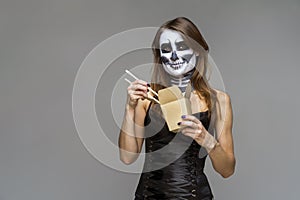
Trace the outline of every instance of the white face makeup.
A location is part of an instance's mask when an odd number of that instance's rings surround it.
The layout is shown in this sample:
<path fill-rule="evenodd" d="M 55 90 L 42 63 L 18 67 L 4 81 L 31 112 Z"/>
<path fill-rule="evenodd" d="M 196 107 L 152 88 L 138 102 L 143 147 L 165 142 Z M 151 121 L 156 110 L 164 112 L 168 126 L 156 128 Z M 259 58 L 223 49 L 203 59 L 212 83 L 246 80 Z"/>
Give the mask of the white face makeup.
<path fill-rule="evenodd" d="M 159 41 L 161 57 L 163 66 L 165 71 L 169 74 L 176 77 L 181 77 L 186 73 L 190 71 L 195 67 L 196 61 L 196 55 L 194 51 L 190 48 L 188 47 L 180 33 L 176 31 L 168 29 L 167 29 L 162 32 L 162 33 L 160 37 L 160 41 Z"/>

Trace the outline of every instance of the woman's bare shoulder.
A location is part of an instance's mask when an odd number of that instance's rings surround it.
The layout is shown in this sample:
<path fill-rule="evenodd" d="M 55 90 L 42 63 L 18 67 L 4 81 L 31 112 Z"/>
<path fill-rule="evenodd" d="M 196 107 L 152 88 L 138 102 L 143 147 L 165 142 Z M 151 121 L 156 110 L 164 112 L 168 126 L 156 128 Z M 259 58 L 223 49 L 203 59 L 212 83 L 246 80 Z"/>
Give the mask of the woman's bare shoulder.
<path fill-rule="evenodd" d="M 228 121 L 232 121 L 232 107 L 231 103 L 231 99 L 228 93 L 220 90 L 214 89 L 216 93 L 217 105 L 217 115 L 220 120 L 224 122 L 227 119 L 231 119 L 231 120 Z"/>
<path fill-rule="evenodd" d="M 226 92 L 213 88 L 211 89 L 214 91 L 215 91 L 217 99 L 221 102 L 219 103 L 226 103 L 224 104 L 230 103 L 231 97 L 230 99 L 230 95 Z"/>

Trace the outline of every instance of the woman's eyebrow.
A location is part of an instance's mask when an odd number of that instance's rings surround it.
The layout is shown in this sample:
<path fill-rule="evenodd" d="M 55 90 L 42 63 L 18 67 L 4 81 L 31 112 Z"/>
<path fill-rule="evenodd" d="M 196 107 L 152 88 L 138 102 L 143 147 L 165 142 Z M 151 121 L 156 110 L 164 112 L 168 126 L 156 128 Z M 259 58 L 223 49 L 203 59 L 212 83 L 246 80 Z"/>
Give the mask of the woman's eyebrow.
<path fill-rule="evenodd" d="M 170 40 L 168 40 L 161 43 L 162 44 L 170 44 L 171 43 Z"/>
<path fill-rule="evenodd" d="M 185 44 L 187 43 L 183 40 L 181 41 L 175 42 L 176 45 L 181 44 Z"/>
<path fill-rule="evenodd" d="M 161 46 L 162 47 L 167 46 L 165 47 L 170 47 L 170 42 L 166 43 L 162 43 Z"/>

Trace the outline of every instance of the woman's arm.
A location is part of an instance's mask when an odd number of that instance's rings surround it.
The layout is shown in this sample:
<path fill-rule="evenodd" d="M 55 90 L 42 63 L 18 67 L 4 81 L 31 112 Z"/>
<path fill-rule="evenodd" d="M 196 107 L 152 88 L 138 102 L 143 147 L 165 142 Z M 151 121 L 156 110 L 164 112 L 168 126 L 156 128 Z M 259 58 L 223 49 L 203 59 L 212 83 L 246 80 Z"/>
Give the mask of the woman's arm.
<path fill-rule="evenodd" d="M 230 98 L 228 94 L 222 92 L 220 95 L 221 95 L 220 100 L 220 104 L 221 108 L 226 112 L 220 112 L 223 114 L 224 113 L 225 117 L 223 121 L 219 119 L 219 123 L 221 124 L 221 130 L 217 130 L 217 132 L 220 131 L 220 134 L 216 134 L 218 135 L 218 142 L 212 140 L 211 144 L 214 144 L 212 149 L 208 149 L 210 159 L 211 159 L 214 169 L 225 178 L 229 177 L 230 176 L 234 173 L 235 167 L 235 162 L 236 164 L 234 153 L 234 149 L 232 133 L 232 129 L 233 119 L 231 102 Z"/>
<path fill-rule="evenodd" d="M 132 83 L 132 85 L 128 87 L 128 97 L 125 109 L 124 117 L 122 125 L 119 136 L 119 140 L 118 144 L 119 146 L 119 150 L 120 160 L 126 164 L 131 164 L 137 159 L 142 148 L 144 131 L 143 128 L 143 123 L 146 113 L 145 106 L 148 100 L 141 100 L 142 98 L 147 96 L 147 83 L 143 81 L 136 81 Z"/>
<path fill-rule="evenodd" d="M 231 105 L 230 98 L 225 92 L 218 91 L 218 101 L 220 106 L 217 110 L 217 119 L 215 125 L 218 137 L 218 141 L 206 130 L 199 119 L 192 115 L 187 115 L 183 116 L 183 121 L 178 123 L 183 127 L 181 132 L 185 135 L 191 137 L 201 146 L 206 149 L 212 162 L 214 169 L 221 175 L 225 178 L 229 177 L 234 173 L 235 165 L 235 161 L 233 145 L 232 130 L 232 110 Z"/>

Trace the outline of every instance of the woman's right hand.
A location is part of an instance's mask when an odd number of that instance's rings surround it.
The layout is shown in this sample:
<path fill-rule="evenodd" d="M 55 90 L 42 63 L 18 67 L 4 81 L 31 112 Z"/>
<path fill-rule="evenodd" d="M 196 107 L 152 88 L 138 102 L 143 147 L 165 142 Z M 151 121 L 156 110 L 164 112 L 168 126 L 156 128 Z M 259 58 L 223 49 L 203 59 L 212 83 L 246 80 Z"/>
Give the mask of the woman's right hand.
<path fill-rule="evenodd" d="M 142 99 L 147 98 L 148 94 L 147 96 L 148 87 L 147 82 L 142 80 L 136 80 L 130 84 L 127 89 L 127 105 L 131 108 L 135 109 L 136 106 L 138 102 L 138 99 Z"/>

